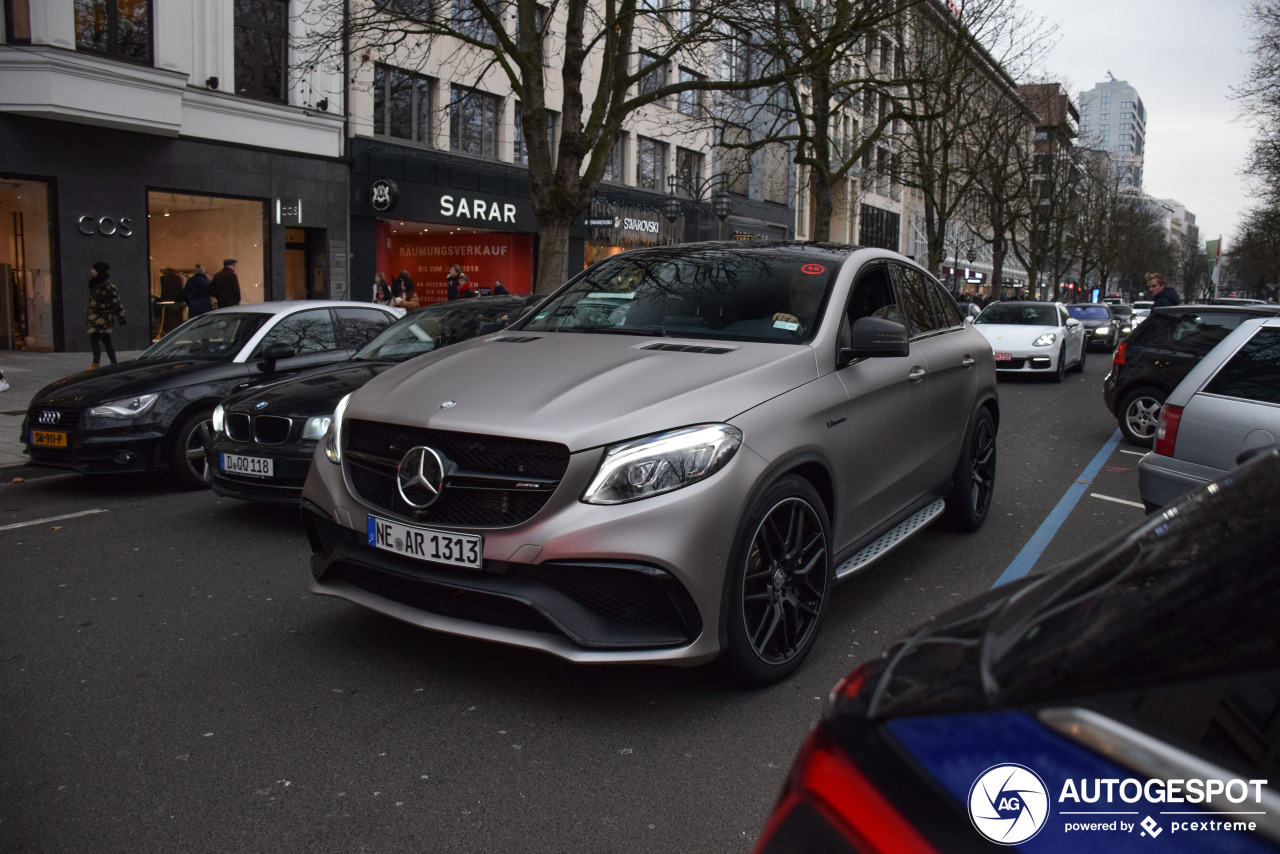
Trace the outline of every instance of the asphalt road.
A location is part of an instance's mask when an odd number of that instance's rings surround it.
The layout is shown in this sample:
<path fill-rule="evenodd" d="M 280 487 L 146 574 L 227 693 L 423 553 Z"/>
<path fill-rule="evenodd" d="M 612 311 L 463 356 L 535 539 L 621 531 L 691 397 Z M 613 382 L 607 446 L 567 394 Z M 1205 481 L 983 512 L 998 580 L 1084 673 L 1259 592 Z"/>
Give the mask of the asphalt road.
<path fill-rule="evenodd" d="M 833 684 L 859 661 L 877 655 L 892 638 L 964 598 L 989 589 L 1038 533 L 1046 544 L 1037 567 L 1066 559 L 1143 516 L 1137 497 L 1137 456 L 1123 444 L 1104 455 L 1090 484 L 1076 484 L 1116 432 L 1099 393 L 1108 357 L 1094 352 L 1083 377 L 1071 373 L 1063 384 L 1003 378 L 997 493 L 991 519 L 974 535 L 928 530 L 837 590 L 816 650 L 794 678 L 764 690 L 734 689 L 703 669 L 573 666 L 543 655 L 424 632 L 308 592 L 308 548 L 295 513 L 175 490 L 151 478 L 36 477 L 0 487 L 0 850 L 31 852 L 400 852 L 748 852 L 760 831 L 791 760 Z M 1082 495 L 1068 513 L 1058 503 L 1074 488 Z"/>

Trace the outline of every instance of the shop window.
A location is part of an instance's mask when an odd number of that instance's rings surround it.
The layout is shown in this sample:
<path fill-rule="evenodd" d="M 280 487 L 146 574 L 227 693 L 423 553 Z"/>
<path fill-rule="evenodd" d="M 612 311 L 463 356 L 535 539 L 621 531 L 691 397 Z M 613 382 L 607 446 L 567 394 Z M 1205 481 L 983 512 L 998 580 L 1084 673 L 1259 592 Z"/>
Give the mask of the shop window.
<path fill-rule="evenodd" d="M 429 145 L 432 139 L 431 126 L 433 82 L 431 78 L 378 63 L 375 67 L 374 93 L 374 134 Z"/>
<path fill-rule="evenodd" d="M 151 0 L 74 0 L 76 43 L 77 50 L 104 54 L 117 58 L 146 63 L 151 62 Z"/>
<path fill-rule="evenodd" d="M 637 186 L 646 189 L 661 191 L 665 191 L 665 145 L 657 140 L 641 137 L 637 137 Z"/>
<path fill-rule="evenodd" d="M 148 192 L 148 228 L 151 292 L 159 298 L 163 293 L 161 278 L 168 267 L 185 280 L 194 272 L 197 264 L 204 266 L 210 277 L 221 269 L 223 260 L 230 257 L 238 260 L 237 269 L 242 303 L 257 303 L 272 298 L 266 295 L 268 230 L 265 201 L 239 199 L 152 190 Z"/>
<path fill-rule="evenodd" d="M 500 112 L 500 99 L 493 95 L 465 87 L 453 85 L 451 91 L 450 118 L 450 146 L 452 151 L 496 160 L 497 153 L 498 119 Z"/>
<path fill-rule="evenodd" d="M 282 102 L 287 100 L 287 84 L 288 0 L 235 0 L 235 90 L 238 95 Z"/>

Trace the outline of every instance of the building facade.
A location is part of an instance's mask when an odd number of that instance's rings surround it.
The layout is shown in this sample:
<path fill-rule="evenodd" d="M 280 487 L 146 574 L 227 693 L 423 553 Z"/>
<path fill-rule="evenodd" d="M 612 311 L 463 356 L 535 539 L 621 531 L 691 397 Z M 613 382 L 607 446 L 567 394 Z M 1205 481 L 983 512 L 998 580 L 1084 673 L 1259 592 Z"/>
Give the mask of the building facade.
<path fill-rule="evenodd" d="M 1110 152 L 1113 164 L 1121 177 L 1122 184 L 1142 189 L 1147 117 L 1143 103 L 1136 89 L 1127 82 L 1117 80 L 1108 73 L 1108 79 L 1080 94 L 1080 137 L 1085 146 Z"/>

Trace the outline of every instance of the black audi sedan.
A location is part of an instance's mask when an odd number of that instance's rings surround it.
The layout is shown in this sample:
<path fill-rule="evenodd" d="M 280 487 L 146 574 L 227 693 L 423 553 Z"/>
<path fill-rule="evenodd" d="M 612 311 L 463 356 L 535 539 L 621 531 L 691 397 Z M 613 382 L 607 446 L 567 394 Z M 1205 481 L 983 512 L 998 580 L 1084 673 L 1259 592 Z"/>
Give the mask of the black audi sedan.
<path fill-rule="evenodd" d="M 472 298 L 436 304 L 411 312 L 386 330 L 348 360 L 235 395 L 213 410 L 212 435 L 206 446 L 208 481 L 218 495 L 268 503 L 298 503 L 317 441 L 326 434 L 336 405 L 341 399 L 389 367 L 435 349 L 502 329 L 541 298 L 530 296 L 501 296 Z"/>
<path fill-rule="evenodd" d="M 277 301 L 231 307 L 196 316 L 160 339 L 135 360 L 68 376 L 45 387 L 33 397 L 21 430 L 30 464 L 94 473 L 167 471 L 178 484 L 190 488 L 205 487 L 204 446 L 213 409 L 227 395 L 310 368 L 345 360 L 397 319 L 394 311 L 382 306 L 339 301 Z"/>
<path fill-rule="evenodd" d="M 1280 630 L 1280 453 L 1274 448 L 1093 550 L 1043 574 L 1010 582 L 936 617 L 893 645 L 881 658 L 860 666 L 837 685 L 817 726 L 803 745 L 755 852 L 987 851 L 1066 852 L 1280 852 Z"/>

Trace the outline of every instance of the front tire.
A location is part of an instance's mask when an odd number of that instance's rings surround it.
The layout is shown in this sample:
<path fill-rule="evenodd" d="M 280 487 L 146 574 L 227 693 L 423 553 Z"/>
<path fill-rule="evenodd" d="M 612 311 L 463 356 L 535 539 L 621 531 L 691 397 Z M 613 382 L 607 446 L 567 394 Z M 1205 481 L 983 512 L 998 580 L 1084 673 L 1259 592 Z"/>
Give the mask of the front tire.
<path fill-rule="evenodd" d="M 994 494 L 997 455 L 996 438 L 997 428 L 995 419 L 990 410 L 984 407 L 976 413 L 965 439 L 961 457 L 957 464 L 952 488 L 946 499 L 945 520 L 952 529 L 964 532 L 974 531 L 982 525 L 989 514 Z"/>
<path fill-rule="evenodd" d="M 180 423 L 173 435 L 170 451 L 170 476 L 177 485 L 187 489 L 196 489 L 207 488 L 206 476 L 207 466 L 205 455 L 205 447 L 211 436 L 211 411 L 200 411 L 190 415 Z"/>
<path fill-rule="evenodd" d="M 1066 371 L 1066 348 L 1064 342 L 1060 349 L 1054 371 L 1049 380 L 1055 383 L 1061 383 L 1064 379 Z"/>
<path fill-rule="evenodd" d="M 751 685 L 767 685 L 783 679 L 798 667 L 812 649 L 833 585 L 829 524 L 822 500 L 810 483 L 799 476 L 787 476 L 774 483 L 753 502 L 735 544 L 727 593 L 727 648 L 720 662 L 735 680 Z"/>
<path fill-rule="evenodd" d="M 1073 369 L 1075 373 L 1083 373 L 1085 367 L 1086 357 L 1088 349 L 1086 345 L 1082 342 L 1080 349 L 1079 359 L 1076 365 Z"/>

